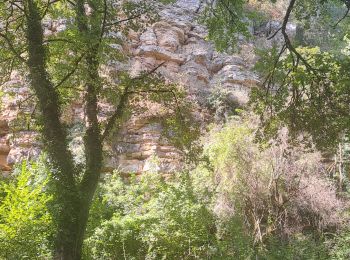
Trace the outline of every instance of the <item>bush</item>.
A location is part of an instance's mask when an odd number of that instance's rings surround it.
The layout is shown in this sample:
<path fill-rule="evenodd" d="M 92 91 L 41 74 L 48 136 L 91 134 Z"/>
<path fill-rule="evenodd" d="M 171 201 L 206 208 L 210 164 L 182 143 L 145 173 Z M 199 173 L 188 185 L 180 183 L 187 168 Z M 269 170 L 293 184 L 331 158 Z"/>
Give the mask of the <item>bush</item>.
<path fill-rule="evenodd" d="M 39 173 L 41 170 L 39 166 L 35 164 L 29 164 L 25 162 L 20 166 L 14 170 L 13 177 L 0 182 L 0 190 L 2 195 L 0 198 L 0 259 L 45 259 L 50 258 L 50 237 L 53 231 L 52 224 L 52 219 L 46 205 L 51 201 L 52 197 L 45 192 L 45 187 L 48 180 L 46 174 L 46 177 Z"/>
<path fill-rule="evenodd" d="M 278 139 L 265 144 L 259 144 L 255 142 L 254 135 L 257 123 L 250 120 L 237 119 L 232 121 L 219 130 L 213 130 L 207 141 L 204 149 L 212 168 L 217 187 L 217 195 L 214 209 L 219 216 L 228 218 L 234 215 L 242 215 L 246 227 L 254 238 L 255 243 L 261 243 L 271 235 L 278 235 L 282 237 L 287 237 L 295 233 L 312 231 L 332 230 L 341 224 L 340 214 L 344 208 L 344 204 L 337 196 L 335 187 L 326 177 L 326 172 L 320 161 L 321 157 L 319 153 L 290 145 L 287 131 L 281 131 Z"/>
<path fill-rule="evenodd" d="M 138 178 L 134 177 L 124 180 L 116 174 L 107 179 L 102 188 L 102 202 L 108 205 L 109 210 L 113 210 L 112 216 L 101 223 L 86 241 L 85 250 L 87 258 L 98 259 L 151 259 L 184 259 L 205 258 L 215 253 L 215 222 L 212 214 L 203 202 L 194 194 L 189 174 L 177 175 L 165 181 L 159 174 L 146 173 Z"/>
<path fill-rule="evenodd" d="M 282 131 L 278 140 L 263 144 L 256 143 L 254 138 L 256 122 L 249 119 L 232 120 L 220 129 L 213 129 L 208 136 L 204 149 L 205 160 L 195 169 L 190 172 L 165 177 L 159 174 L 148 173 L 123 179 L 117 172 L 105 179 L 94 201 L 90 217 L 89 228 L 84 247 L 85 259 L 256 259 L 329 259 L 324 236 L 326 232 L 333 232 L 342 222 L 340 214 L 345 204 L 338 198 L 333 184 L 325 177 L 319 153 L 290 145 L 287 132 Z"/>

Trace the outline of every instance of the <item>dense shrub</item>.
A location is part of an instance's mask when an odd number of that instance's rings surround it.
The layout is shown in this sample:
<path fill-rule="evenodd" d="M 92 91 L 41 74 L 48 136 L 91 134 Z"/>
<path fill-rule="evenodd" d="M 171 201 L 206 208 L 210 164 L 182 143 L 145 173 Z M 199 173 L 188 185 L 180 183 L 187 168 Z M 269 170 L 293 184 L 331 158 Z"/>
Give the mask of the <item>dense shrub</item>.
<path fill-rule="evenodd" d="M 344 203 L 337 198 L 335 186 L 326 177 L 324 168 L 320 162 L 321 158 L 319 153 L 306 150 L 302 147 L 295 147 L 290 145 L 286 131 L 281 131 L 279 138 L 273 142 L 262 145 L 255 142 L 254 135 L 256 123 L 249 120 L 244 121 L 238 119 L 232 121 L 220 130 L 213 130 L 206 143 L 205 152 L 212 167 L 218 194 L 216 198 L 214 209 L 219 216 L 228 218 L 237 214 L 242 216 L 247 229 L 254 238 L 255 244 L 262 243 L 271 235 L 278 235 L 285 238 L 293 234 L 311 231 L 332 230 L 341 224 L 340 214 L 344 207 Z"/>
<path fill-rule="evenodd" d="M 260 259 L 348 259 L 349 232 L 345 230 L 333 240 L 326 236 L 341 227 L 346 218 L 341 214 L 346 204 L 338 198 L 334 186 L 325 176 L 319 153 L 290 145 L 286 132 L 282 131 L 279 138 L 272 142 L 263 144 L 256 143 L 254 137 L 255 130 L 253 119 L 244 120 L 236 118 L 222 127 L 213 129 L 205 140 L 203 159 L 193 171 L 166 176 L 150 172 L 137 176 L 122 177 L 118 172 L 104 177 L 92 204 L 84 247 L 84 259 Z M 51 200 L 47 169 L 42 163 L 33 164 L 23 163 L 21 167 L 16 168 L 12 175 L 0 183 L 0 259 L 50 259 L 53 240 L 55 207 Z"/>
<path fill-rule="evenodd" d="M 308 260 L 329 260 L 329 254 L 327 246 L 325 244 L 325 240 L 308 235 L 300 234 L 300 233 L 292 236 L 286 241 L 278 239 L 277 237 L 268 238 L 268 242 L 265 248 L 258 253 L 260 253 L 259 258 L 263 259 L 274 260 L 286 259 L 287 260 L 303 259 Z"/>
<path fill-rule="evenodd" d="M 333 240 L 330 244 L 331 250 L 331 258 L 329 259 L 340 260 L 345 260 L 350 258 L 350 246 L 349 248 L 350 242 L 350 231 L 348 227 L 345 227 Z"/>
<path fill-rule="evenodd" d="M 90 221 L 90 229 L 85 244 L 86 258 L 97 259 L 252 259 L 328 259 L 328 253 L 323 235 L 325 231 L 333 231 L 342 224 L 340 214 L 345 205 L 336 195 L 336 191 L 331 182 L 325 177 L 319 154 L 300 147 L 294 147 L 289 144 L 286 132 L 282 131 L 279 140 L 262 145 L 255 142 L 253 123 L 249 120 L 238 119 L 230 122 L 220 129 L 213 129 L 206 140 L 204 155 L 207 159 L 191 172 L 164 177 L 159 174 L 149 173 L 124 179 L 116 173 L 106 178 L 95 201 Z"/>
<path fill-rule="evenodd" d="M 50 259 L 50 240 L 53 230 L 52 219 L 47 207 L 47 204 L 51 201 L 51 196 L 45 193 L 45 187 L 47 183 L 47 175 L 43 175 L 41 166 L 24 162 L 17 168 L 9 179 L 5 179 L 0 182 L 0 189 L 1 193 L 0 202 L 0 259 Z"/>
<path fill-rule="evenodd" d="M 109 210 L 114 210 L 110 217 L 103 221 L 86 241 L 86 254 L 93 259 L 190 259 L 198 258 L 202 259 L 211 256 L 215 253 L 215 222 L 212 213 L 193 191 L 190 177 L 186 174 L 173 176 L 165 181 L 159 174 L 146 173 L 138 178 L 134 177 L 124 180 L 116 174 L 108 178 L 102 188 L 102 203 L 107 203 Z"/>

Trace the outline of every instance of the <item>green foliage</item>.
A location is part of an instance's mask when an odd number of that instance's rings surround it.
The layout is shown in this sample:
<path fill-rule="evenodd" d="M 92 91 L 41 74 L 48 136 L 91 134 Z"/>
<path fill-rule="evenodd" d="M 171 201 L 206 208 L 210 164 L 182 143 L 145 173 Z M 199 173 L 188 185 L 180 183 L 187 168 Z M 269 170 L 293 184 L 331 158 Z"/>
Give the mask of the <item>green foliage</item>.
<path fill-rule="evenodd" d="M 310 224 L 307 214 L 313 215 L 312 211 L 295 216 L 295 212 L 299 212 L 298 204 L 299 180 L 304 183 L 303 173 L 315 170 L 315 163 L 308 155 L 304 161 L 296 154 L 302 154 L 277 144 L 267 146 L 254 143 L 254 121 L 236 119 L 232 121 L 220 130 L 214 129 L 206 141 L 204 155 L 208 160 L 189 173 L 176 174 L 165 178 L 157 174 L 150 172 L 137 176 L 133 175 L 123 179 L 116 173 L 106 178 L 94 202 L 89 224 L 89 229 L 84 248 L 85 259 L 252 259 L 258 257 L 262 259 L 327 259 L 327 249 L 324 245 L 323 240 L 312 236 L 316 231 L 317 227 L 312 226 L 310 234 L 305 234 L 300 231 L 289 231 L 288 235 L 284 228 L 289 230 L 298 229 L 297 225 Z M 283 202 L 276 194 L 282 194 L 287 201 Z M 326 194 L 327 190 L 322 190 L 321 194 Z M 305 198 L 300 198 L 303 206 Z M 317 199 L 311 203 L 317 204 Z"/>
<path fill-rule="evenodd" d="M 221 120 L 225 120 L 236 113 L 236 111 L 240 106 L 237 102 L 230 97 L 231 92 L 228 90 L 219 86 L 214 89 L 210 95 L 207 100 L 207 106 L 214 115 L 214 117 L 215 121 L 220 122 Z"/>
<path fill-rule="evenodd" d="M 296 49 L 308 63 L 308 67 L 300 59 L 296 58 L 294 54 L 289 53 L 283 57 L 276 63 L 278 53 L 276 49 L 269 50 L 261 55 L 261 59 L 256 68 L 259 73 L 266 75 L 266 79 L 264 88 L 258 88 L 254 89 L 251 95 L 251 100 L 254 105 L 255 110 L 259 115 L 266 116 L 265 126 L 270 130 L 276 130 L 279 122 L 286 124 L 292 131 L 292 133 L 300 133 L 300 131 L 306 131 L 312 135 L 314 141 L 321 147 L 328 147 L 333 145 L 341 138 L 341 134 L 348 131 L 350 119 L 348 111 L 349 96 L 348 87 L 350 80 L 347 71 L 350 63 L 347 57 L 338 58 L 330 53 L 320 51 L 320 48 L 311 48 L 306 47 Z"/>
<path fill-rule="evenodd" d="M 187 259 L 204 258 L 213 254 L 212 250 L 215 243 L 215 224 L 212 214 L 193 192 L 191 180 L 187 174 L 180 175 L 165 181 L 159 174 L 145 173 L 140 178 L 132 177 L 128 180 L 124 180 L 116 174 L 109 178 L 103 186 L 103 201 L 113 213 L 111 217 L 105 220 L 101 224 L 86 241 L 86 250 L 92 259 L 118 259 L 122 258 L 129 259 Z"/>
<path fill-rule="evenodd" d="M 299 198 L 291 196 L 290 191 L 297 194 L 302 172 L 318 169 L 313 163 L 300 160 L 304 153 L 273 144 L 269 146 L 256 144 L 254 138 L 255 129 L 249 121 L 228 122 L 221 130 L 212 132 L 204 150 L 205 161 L 189 174 L 184 173 L 165 178 L 157 174 L 148 173 L 123 179 L 117 173 L 105 179 L 92 204 L 84 248 L 85 258 L 90 259 L 252 259 L 327 259 L 328 255 L 321 239 L 295 231 L 287 239 L 285 228 L 290 224 L 307 224 L 315 231 L 315 219 L 328 220 L 328 207 L 324 216 L 315 209 L 318 201 L 312 204 L 314 208 L 305 210 Z M 64 20 L 64 29 L 44 37 L 46 71 L 60 97 L 57 111 L 62 103 L 68 106 L 84 92 L 87 83 L 94 83 L 94 96 L 112 104 L 120 104 L 125 93 L 130 99 L 118 120 L 122 121 L 131 112 L 145 112 L 139 104 L 148 101 L 160 104 L 165 135 L 176 146 L 197 161 L 201 151 L 195 141 L 200 133 L 192 112 L 191 102 L 185 100 L 185 92 L 167 84 L 159 77 L 144 73 L 135 78 L 123 72 L 109 74 L 109 67 L 128 58 L 122 47 L 130 30 L 139 31 L 157 19 L 156 1 L 114 1 L 88 0 L 85 7 L 88 14 L 77 18 L 73 1 L 48 1 L 34 0 L 45 23 L 45 19 Z M 306 47 L 297 49 L 308 65 L 292 52 L 280 58 L 277 48 L 260 53 L 261 58 L 255 69 L 267 77 L 267 89 L 255 89 L 252 93 L 252 101 L 257 112 L 265 119 L 266 133 L 276 133 L 284 123 L 295 133 L 307 130 L 321 147 L 329 146 L 350 128 L 349 105 L 349 51 L 348 22 L 342 22 L 337 29 L 328 25 L 337 22 L 345 5 L 338 1 L 313 0 L 298 1 L 294 14 L 299 24 L 312 33 L 320 29 L 317 35 L 310 36 L 304 43 L 314 46 L 327 34 L 331 40 L 317 48 Z M 71 190 L 55 190 L 58 195 L 64 191 L 71 196 L 59 196 L 53 204 L 48 187 L 48 177 L 43 175 L 41 166 L 24 164 L 15 173 L 15 178 L 0 182 L 0 259 L 38 259 L 49 258 L 55 225 L 48 210 L 48 203 L 57 220 L 60 213 L 67 211 L 63 204 L 73 197 Z M 239 40 L 250 37 L 248 23 L 265 21 L 266 17 L 248 9 L 244 0 L 209 1 L 201 20 L 209 29 L 208 39 L 213 40 L 220 51 L 237 49 Z M 6 80 L 14 67 L 25 75 L 23 59 L 27 57 L 25 13 L 17 2 L 1 1 L 0 6 L 0 25 L 7 24 L 0 38 L 0 62 L 11 66 L 0 66 L 0 84 Z M 331 254 L 334 259 L 349 259 L 349 233 L 345 231 L 336 240 Z M 221 115 L 231 108 L 226 92 L 213 93 L 209 101 L 211 108 Z M 82 30 L 76 22 L 82 19 L 88 29 Z M 68 210 L 74 220 L 81 213 Z M 71 235 L 80 234 L 72 229 L 72 222 L 65 231 L 73 231 Z M 312 198 L 332 192 L 311 193 Z M 79 160 L 79 170 L 84 168 L 84 160 Z M 277 140 L 283 144 L 285 140 Z"/>
<path fill-rule="evenodd" d="M 232 51 L 237 49 L 237 42 L 241 34 L 242 36 L 249 37 L 250 35 L 248 29 L 248 22 L 245 15 L 248 12 L 245 12 L 244 5 L 246 1 L 242 0 L 223 0 L 214 2 L 214 1 L 207 5 L 204 11 L 200 20 L 205 24 L 208 29 L 208 39 L 214 42 L 216 46 L 219 51 Z"/>
<path fill-rule="evenodd" d="M 244 224 L 243 217 L 237 214 L 236 216 L 233 216 L 228 219 L 217 218 L 216 222 L 217 228 L 217 232 L 218 246 L 217 253 L 213 259 L 223 260 L 230 259 L 254 259 L 256 251 L 253 245 L 254 244 L 253 237 L 248 234 Z"/>
<path fill-rule="evenodd" d="M 327 251 L 319 232 L 319 224 L 311 222 L 320 217 L 327 222 L 333 218 L 333 205 L 339 202 L 328 181 L 312 183 L 314 177 L 321 179 L 319 164 L 319 159 L 312 154 L 308 154 L 302 149 L 288 146 L 288 139 L 282 135 L 276 141 L 270 141 L 268 145 L 256 143 L 254 136 L 257 126 L 256 118 L 242 113 L 243 118 L 237 118 L 228 122 L 223 128 L 213 129 L 206 141 L 204 148 L 204 154 L 208 159 L 209 167 L 201 164 L 196 170 L 197 174 L 202 174 L 209 170 L 215 178 L 212 184 L 215 188 L 213 199 L 213 209 L 218 217 L 217 224 L 218 235 L 226 246 L 226 252 L 236 259 L 250 259 L 256 256 L 263 259 L 296 259 L 327 259 Z M 318 194 L 326 194 L 327 199 L 333 199 L 329 203 L 323 204 L 325 199 Z M 325 215 L 319 215 L 325 205 L 328 209 Z M 303 227 L 307 222 L 310 228 L 309 232 L 305 231 Z M 305 182 L 310 188 L 305 192 Z M 340 215 L 341 209 L 336 214 Z"/>
<path fill-rule="evenodd" d="M 333 240 L 330 244 L 331 248 L 331 258 L 329 259 L 338 260 L 342 260 L 349 259 L 350 255 L 350 246 L 349 248 L 350 240 L 350 233 L 348 227 L 347 227 L 339 233 Z"/>
<path fill-rule="evenodd" d="M 274 238 L 270 239 L 266 248 L 262 251 L 260 256 L 262 259 L 275 260 L 283 259 L 292 260 L 296 259 L 315 260 L 326 260 L 330 259 L 328 249 L 322 239 L 318 239 L 309 235 L 297 234 L 289 238 L 288 242 Z"/>
<path fill-rule="evenodd" d="M 51 244 L 50 239 L 53 233 L 52 219 L 47 206 L 53 198 L 45 191 L 48 180 L 47 175 L 42 175 L 42 170 L 39 165 L 24 162 L 15 170 L 13 178 L 5 179 L 0 182 L 0 249 L 0 259 L 46 259 L 50 257 Z"/>
<path fill-rule="evenodd" d="M 251 197 L 260 206 L 265 205 L 264 195 L 271 199 L 267 191 L 260 192 L 262 179 L 268 187 L 270 166 L 264 165 L 264 161 L 268 164 L 273 159 L 270 154 L 263 154 L 264 148 L 252 143 L 254 129 L 250 121 L 240 121 L 235 123 L 230 123 L 219 131 L 213 131 L 204 151 L 210 164 L 201 164 L 195 171 L 165 177 L 149 172 L 139 176 L 133 175 L 123 179 L 118 173 L 106 176 L 96 195 L 91 207 L 84 248 L 84 259 L 246 259 L 296 259 L 327 259 L 327 252 L 321 240 L 303 234 L 295 234 L 288 239 L 280 239 L 279 233 L 269 234 L 262 245 L 257 245 L 244 206 Z M 48 212 L 48 203 L 52 206 L 46 178 L 41 164 L 28 166 L 23 164 L 17 177 L 8 183 L 3 182 L 1 186 L 0 227 L 0 244 L 2 249 L 0 259 L 21 259 L 26 257 L 32 259 L 42 259 L 50 256 L 51 236 L 55 227 Z M 339 254 L 345 249 L 345 242 L 339 242 Z M 250 178 L 257 180 L 257 185 L 250 189 Z M 268 227 L 272 225 L 273 218 L 271 216 Z M 268 211 L 273 212 L 272 204 Z M 264 223 L 260 223 L 262 231 Z"/>
<path fill-rule="evenodd" d="M 343 0 L 311 0 L 309 1 L 297 1 L 293 13 L 297 24 L 302 28 L 304 37 L 303 41 L 303 45 L 312 47 L 319 46 L 322 50 L 337 54 L 344 48 L 344 37 L 348 31 L 349 24 L 346 19 L 339 23 L 337 22 L 343 17 L 347 10 Z M 297 45 L 297 42 L 293 43 Z"/>
<path fill-rule="evenodd" d="M 198 140 L 201 133 L 200 124 L 193 114 L 193 105 L 184 99 L 179 104 L 177 100 L 175 100 L 175 105 L 173 102 L 175 108 L 172 113 L 161 121 L 163 128 L 163 134 L 171 144 L 180 149 L 183 153 L 187 162 L 196 162 L 201 152 L 201 146 Z M 172 103 L 168 103 L 169 106 Z"/>
<path fill-rule="evenodd" d="M 0 12 L 1 30 L 0 45 L 4 47 L 2 47 L 0 53 L 0 85 L 8 81 L 11 73 L 14 68 L 15 68 L 22 72 L 25 65 L 21 59 L 23 55 L 24 42 L 22 40 L 25 36 L 24 32 L 18 28 L 23 24 L 24 17 L 19 9 L 10 9 L 8 1 L 0 1 Z M 5 20 L 5 19 L 12 21 L 6 24 L 6 38 L 3 37 Z"/>

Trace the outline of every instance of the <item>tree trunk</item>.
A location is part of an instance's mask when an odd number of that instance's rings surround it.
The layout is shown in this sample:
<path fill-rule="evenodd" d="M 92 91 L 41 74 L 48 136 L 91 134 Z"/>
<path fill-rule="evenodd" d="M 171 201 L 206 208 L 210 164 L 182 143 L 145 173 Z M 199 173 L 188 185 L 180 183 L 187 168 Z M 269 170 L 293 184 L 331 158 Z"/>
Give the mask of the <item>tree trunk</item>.
<path fill-rule="evenodd" d="M 82 248 L 84 236 L 88 219 L 90 206 L 97 187 L 101 171 L 103 158 L 102 149 L 102 141 L 100 129 L 97 116 L 98 112 L 97 100 L 98 82 L 99 75 L 98 74 L 98 64 L 93 53 L 91 51 L 87 58 L 88 79 L 86 97 L 85 95 L 86 105 L 87 129 L 84 138 L 86 165 L 86 170 L 80 184 L 81 200 L 81 206 L 79 214 L 78 247 Z"/>
<path fill-rule="evenodd" d="M 86 169 L 82 180 L 79 189 L 81 193 L 81 207 L 79 213 L 78 247 L 82 248 L 84 236 L 88 219 L 90 206 L 97 187 L 101 171 L 103 158 L 102 139 L 100 126 L 98 120 L 98 97 L 101 88 L 100 84 L 99 69 L 99 62 L 98 57 L 100 44 L 101 30 L 99 16 L 94 9 L 91 17 L 87 17 L 84 6 L 84 1 L 78 0 L 76 3 L 76 17 L 77 25 L 80 35 L 79 39 L 83 39 L 83 44 L 86 48 L 86 55 L 84 60 L 87 78 L 86 79 L 85 110 L 87 127 L 84 138 L 84 142 L 86 165 Z M 88 21 L 89 19 L 96 20 L 88 27 Z"/>
<path fill-rule="evenodd" d="M 79 211 L 81 207 L 81 201 L 75 180 L 75 169 L 72 155 L 68 148 L 67 133 L 60 120 L 61 113 L 60 108 L 59 96 L 52 83 L 47 72 L 46 63 L 46 51 L 43 42 L 43 32 L 39 10 L 34 0 L 27 0 L 25 6 L 27 14 L 27 28 L 28 60 L 30 83 L 38 99 L 41 113 L 43 129 L 42 132 L 45 145 L 45 149 L 48 153 L 53 170 L 55 187 L 55 200 L 58 210 L 55 214 L 57 218 L 57 233 L 55 241 L 56 254 L 55 259 L 80 259 L 81 249 L 77 246 L 78 236 Z"/>
<path fill-rule="evenodd" d="M 39 107 L 42 115 L 43 135 L 46 150 L 54 170 L 55 200 L 58 210 L 55 214 L 58 229 L 55 241 L 55 259 L 66 260 L 79 260 L 82 256 L 82 246 L 92 200 L 97 187 L 102 165 L 102 136 L 97 116 L 98 112 L 97 99 L 101 88 L 98 71 L 99 66 L 98 55 L 103 30 L 100 26 L 101 19 L 96 11 L 93 17 L 86 17 L 84 7 L 84 1 L 78 0 L 76 4 L 77 25 L 85 46 L 86 55 L 84 61 L 85 68 L 87 72 L 86 84 L 85 107 L 87 129 L 84 138 L 86 165 L 81 182 L 77 182 L 77 174 L 72 155 L 68 148 L 67 132 L 60 120 L 61 114 L 59 96 L 47 72 L 46 51 L 43 42 L 43 31 L 39 9 L 34 0 L 27 0 L 25 5 L 27 16 L 27 40 L 29 57 L 28 62 L 31 82 L 31 86 L 39 101 Z M 95 19 L 91 28 L 88 25 L 88 19 Z"/>

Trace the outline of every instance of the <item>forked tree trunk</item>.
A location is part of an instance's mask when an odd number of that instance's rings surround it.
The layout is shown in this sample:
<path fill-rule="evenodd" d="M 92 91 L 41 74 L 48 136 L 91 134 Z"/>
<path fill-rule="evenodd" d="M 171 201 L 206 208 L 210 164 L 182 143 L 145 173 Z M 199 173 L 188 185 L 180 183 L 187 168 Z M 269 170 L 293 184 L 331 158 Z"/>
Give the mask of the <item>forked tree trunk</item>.
<path fill-rule="evenodd" d="M 102 159 L 102 150 L 101 137 L 97 119 L 97 100 L 95 86 L 91 83 L 87 87 L 86 105 L 87 109 L 88 125 L 85 137 L 86 161 L 86 171 L 80 184 L 76 179 L 77 173 L 73 161 L 73 157 L 68 148 L 67 134 L 63 125 L 60 121 L 61 114 L 60 107 L 59 96 L 51 81 L 47 72 L 46 63 L 46 54 L 43 42 L 43 32 L 39 10 L 34 0 L 27 0 L 25 3 L 27 21 L 27 31 L 28 61 L 31 84 L 33 90 L 38 99 L 42 118 L 43 131 L 42 132 L 45 144 L 45 149 L 48 153 L 51 162 L 54 169 L 55 193 L 55 202 L 58 207 L 57 222 L 57 233 L 55 241 L 55 259 L 66 260 L 77 260 L 81 259 L 82 253 L 82 246 L 91 203 L 94 193 L 96 189 L 101 169 Z M 96 64 L 91 63 L 94 69 L 89 78 L 96 77 L 97 68 Z M 95 59 L 90 60 L 92 63 Z"/>

